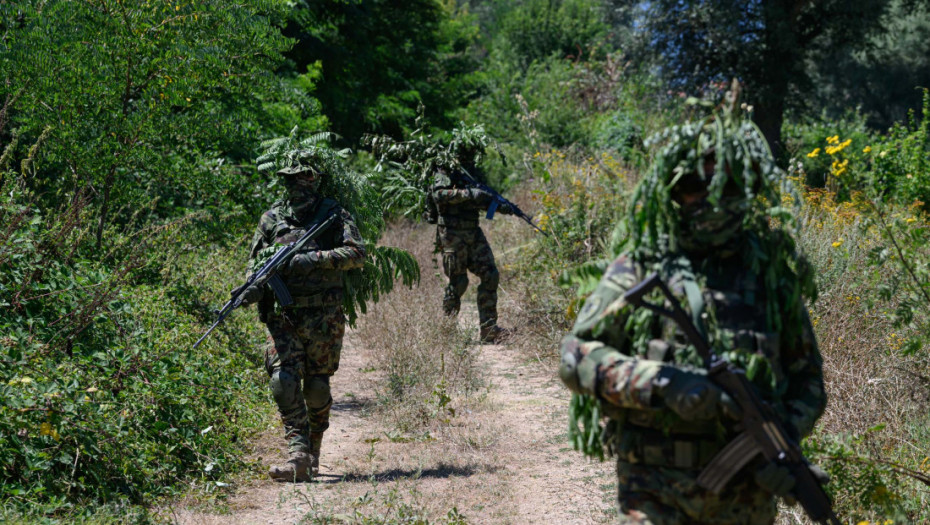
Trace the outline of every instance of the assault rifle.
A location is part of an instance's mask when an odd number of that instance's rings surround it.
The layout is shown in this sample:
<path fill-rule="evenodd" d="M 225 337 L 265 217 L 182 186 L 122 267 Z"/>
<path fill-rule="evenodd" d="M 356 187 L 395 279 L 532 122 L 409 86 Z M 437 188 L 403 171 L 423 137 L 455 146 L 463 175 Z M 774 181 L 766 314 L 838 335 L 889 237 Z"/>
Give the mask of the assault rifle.
<path fill-rule="evenodd" d="M 492 220 L 499 206 L 505 204 L 511 208 L 512 214 L 523 220 L 531 226 L 537 231 L 545 235 L 549 235 L 533 222 L 533 220 L 516 205 L 501 195 L 495 190 L 477 180 L 471 176 L 463 169 L 459 170 L 466 183 L 474 187 L 489 193 L 492 197 L 492 201 L 487 210 L 486 217 L 488 220 Z"/>
<path fill-rule="evenodd" d="M 231 293 L 231 298 L 218 313 L 218 318 L 202 337 L 193 345 L 194 349 L 236 308 L 242 304 L 245 292 L 252 284 L 261 286 L 268 284 L 275 293 L 278 303 L 283 307 L 293 303 L 293 299 L 277 271 L 284 265 L 310 241 L 316 238 L 331 225 L 337 216 L 331 213 L 320 222 L 313 226 L 296 241 L 282 247 L 258 270 L 250 275 L 244 284 L 234 289 Z"/>
<path fill-rule="evenodd" d="M 741 422 L 742 432 L 712 459 L 697 478 L 697 484 L 718 494 L 735 474 L 760 453 L 768 461 L 788 468 L 796 481 L 793 494 L 813 521 L 833 525 L 841 525 L 841 521 L 833 511 L 832 504 L 799 447 L 786 431 L 781 421 L 769 405 L 760 398 L 742 370 L 716 354 L 699 332 L 666 285 L 656 273 L 624 294 L 624 299 L 635 306 L 649 309 L 674 321 L 679 327 L 704 360 L 708 378 L 734 399 L 742 411 Z M 644 296 L 658 287 L 671 305 L 671 310 L 645 301 Z"/>

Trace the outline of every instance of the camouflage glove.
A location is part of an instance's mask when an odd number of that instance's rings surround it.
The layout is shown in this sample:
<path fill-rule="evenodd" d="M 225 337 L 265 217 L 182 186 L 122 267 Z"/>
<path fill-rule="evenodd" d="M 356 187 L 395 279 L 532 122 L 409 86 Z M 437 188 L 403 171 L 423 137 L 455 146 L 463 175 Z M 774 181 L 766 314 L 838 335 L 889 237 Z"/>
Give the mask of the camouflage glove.
<path fill-rule="evenodd" d="M 262 299 L 264 290 L 263 291 L 264 286 L 256 283 L 248 287 L 241 295 L 241 306 L 247 306 L 256 303 Z M 237 290 L 235 290 L 231 293 L 232 297 L 236 294 Z"/>
<path fill-rule="evenodd" d="M 509 203 L 503 203 L 497 208 L 497 212 L 502 214 L 509 215 L 513 215 L 515 210 L 513 205 Z"/>
<path fill-rule="evenodd" d="M 796 479 L 788 468 L 774 463 L 768 463 L 760 469 L 756 471 L 754 476 L 756 484 L 764 490 L 777 496 L 786 497 L 790 494 L 796 483 Z"/>
<path fill-rule="evenodd" d="M 469 194 L 472 199 L 479 201 L 485 202 L 489 202 L 493 197 L 490 193 L 486 191 L 479 188 L 469 188 Z"/>
<path fill-rule="evenodd" d="M 703 374 L 676 369 L 672 367 L 664 367 L 658 378 L 661 393 L 664 397 L 665 404 L 682 418 L 687 421 L 711 419 L 721 414 L 735 420 L 741 415 L 741 411 L 733 400 Z"/>
<path fill-rule="evenodd" d="M 304 273 L 314 270 L 320 267 L 321 263 L 322 255 L 318 249 L 312 251 L 299 253 L 295 255 L 290 259 L 285 267 L 281 271 L 282 275 L 292 275 Z"/>

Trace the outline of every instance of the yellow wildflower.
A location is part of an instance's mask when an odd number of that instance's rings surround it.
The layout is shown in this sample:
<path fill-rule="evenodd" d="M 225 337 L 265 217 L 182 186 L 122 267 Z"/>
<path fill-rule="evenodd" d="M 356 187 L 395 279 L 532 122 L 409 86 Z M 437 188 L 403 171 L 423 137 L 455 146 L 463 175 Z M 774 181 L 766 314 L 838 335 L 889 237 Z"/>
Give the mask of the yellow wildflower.
<path fill-rule="evenodd" d="M 59 440 L 60 436 L 57 430 L 51 426 L 51 424 L 47 422 L 43 422 L 40 426 L 39 434 L 43 436 L 50 436 L 54 439 Z"/>
<path fill-rule="evenodd" d="M 872 150 L 871 146 L 867 146 L 861 151 L 864 153 L 870 153 Z"/>
<path fill-rule="evenodd" d="M 816 158 L 819 154 L 821 150 L 822 149 L 818 147 L 809 153 L 807 155 L 808 158 Z"/>
<path fill-rule="evenodd" d="M 828 144 L 835 144 L 839 142 L 839 138 L 838 135 L 833 135 L 835 136 L 829 137 L 826 140 Z"/>
<path fill-rule="evenodd" d="M 881 151 L 879 155 L 880 155 L 880 157 L 884 158 L 887 154 L 888 153 L 887 150 L 883 150 L 885 151 Z"/>
<path fill-rule="evenodd" d="M 832 245 L 835 249 L 836 248 L 842 245 L 844 241 L 842 240 L 844 239 L 840 239 L 840 240 L 833 242 Z"/>
<path fill-rule="evenodd" d="M 917 219 L 912 217 L 908 218 L 906 220 L 907 223 L 912 223 L 917 221 Z"/>

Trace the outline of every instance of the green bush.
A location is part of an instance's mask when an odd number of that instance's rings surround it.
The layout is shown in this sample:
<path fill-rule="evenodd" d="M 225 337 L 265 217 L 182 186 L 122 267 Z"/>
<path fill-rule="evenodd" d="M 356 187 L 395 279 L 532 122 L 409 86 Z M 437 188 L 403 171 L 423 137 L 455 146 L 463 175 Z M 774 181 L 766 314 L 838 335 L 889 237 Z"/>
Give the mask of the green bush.
<path fill-rule="evenodd" d="M 94 512 L 96 505 L 123 502 L 150 503 L 154 497 L 171 492 L 180 480 L 197 479 L 214 484 L 242 465 L 243 440 L 259 423 L 263 413 L 253 408 L 264 399 L 257 354 L 226 349 L 258 347 L 264 336 L 252 316 L 242 316 L 223 326 L 213 339 L 193 353 L 189 349 L 211 316 L 207 306 L 226 293 L 228 271 L 239 272 L 246 246 L 197 253 L 194 249 L 213 235 L 197 227 L 194 218 L 120 235 L 107 231 L 113 248 L 105 252 L 82 247 L 97 225 L 82 199 L 44 211 L 14 172 L 6 172 L 0 190 L 0 320 L 0 476 L 0 502 L 26 512 L 63 513 Z M 212 218 L 204 214 L 198 219 L 242 227 L 235 214 Z"/>
<path fill-rule="evenodd" d="M 920 120 L 912 111 L 908 124 L 896 123 L 889 131 L 888 135 L 871 147 L 871 163 L 868 178 L 868 182 L 884 194 L 903 205 L 917 203 L 925 211 L 930 211 L 930 90 L 924 90 L 922 113 Z"/>

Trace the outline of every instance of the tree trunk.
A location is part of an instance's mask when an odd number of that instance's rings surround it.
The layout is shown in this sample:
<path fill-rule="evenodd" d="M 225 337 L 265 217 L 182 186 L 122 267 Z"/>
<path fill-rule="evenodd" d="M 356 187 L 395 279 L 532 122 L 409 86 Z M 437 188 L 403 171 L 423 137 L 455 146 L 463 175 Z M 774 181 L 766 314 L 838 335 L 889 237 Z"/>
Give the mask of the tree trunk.
<path fill-rule="evenodd" d="M 784 95 L 777 97 L 773 94 L 755 102 L 754 119 L 769 145 L 773 155 L 776 160 L 781 166 L 785 152 L 781 137 L 781 130 L 784 119 L 784 108 L 785 104 Z"/>

